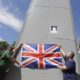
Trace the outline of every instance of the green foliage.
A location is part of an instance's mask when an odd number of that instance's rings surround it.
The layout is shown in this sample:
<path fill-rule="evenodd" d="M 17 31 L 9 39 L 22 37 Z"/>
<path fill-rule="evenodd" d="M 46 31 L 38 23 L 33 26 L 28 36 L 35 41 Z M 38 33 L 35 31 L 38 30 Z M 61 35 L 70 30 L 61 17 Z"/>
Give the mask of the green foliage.
<path fill-rule="evenodd" d="M 6 41 L 0 41 L 0 51 L 7 49 L 9 45 Z"/>

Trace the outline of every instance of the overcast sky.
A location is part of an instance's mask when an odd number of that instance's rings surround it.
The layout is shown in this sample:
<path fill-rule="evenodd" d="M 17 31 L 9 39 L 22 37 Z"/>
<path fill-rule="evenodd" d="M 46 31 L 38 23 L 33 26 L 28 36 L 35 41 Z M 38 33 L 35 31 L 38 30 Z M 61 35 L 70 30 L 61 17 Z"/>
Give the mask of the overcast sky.
<path fill-rule="evenodd" d="M 12 42 L 16 40 L 20 32 L 25 18 L 29 5 L 31 1 L 32 0 L 0 0 L 0 40 L 5 40 L 11 44 Z M 71 0 L 71 1 L 73 12 L 74 19 L 76 32 L 76 36 L 77 40 L 80 40 L 80 34 L 79 36 L 80 30 L 80 0 Z"/>

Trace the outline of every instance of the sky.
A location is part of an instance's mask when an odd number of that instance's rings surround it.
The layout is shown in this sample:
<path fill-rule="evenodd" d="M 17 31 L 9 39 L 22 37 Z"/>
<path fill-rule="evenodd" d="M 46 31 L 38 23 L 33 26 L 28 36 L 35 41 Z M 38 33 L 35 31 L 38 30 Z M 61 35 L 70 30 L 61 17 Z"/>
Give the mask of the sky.
<path fill-rule="evenodd" d="M 25 19 L 25 17 L 27 13 L 31 0 L 0 0 L 0 40 L 5 40 L 10 44 L 11 44 L 15 41 L 16 41 L 18 37 L 23 26 L 23 23 Z M 74 22 L 75 26 L 76 36 L 77 40 L 80 40 L 80 34 L 79 36 L 80 30 L 80 0 L 71 0 L 72 9 L 73 13 Z"/>
<path fill-rule="evenodd" d="M 19 34 L 23 25 L 24 20 L 29 6 L 31 0 L 0 0 L 0 40 L 5 40 L 9 43 L 11 44 L 15 41 L 16 41 Z"/>
<path fill-rule="evenodd" d="M 77 41 L 80 41 L 80 0 L 71 0 L 72 9 L 74 22 L 75 29 Z"/>

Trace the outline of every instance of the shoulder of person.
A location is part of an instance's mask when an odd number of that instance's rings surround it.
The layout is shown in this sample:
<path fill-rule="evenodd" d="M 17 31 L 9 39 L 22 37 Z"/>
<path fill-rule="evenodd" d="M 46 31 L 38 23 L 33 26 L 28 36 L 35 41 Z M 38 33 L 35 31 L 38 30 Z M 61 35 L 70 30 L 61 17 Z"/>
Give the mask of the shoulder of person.
<path fill-rule="evenodd" d="M 5 50 L 4 52 L 9 52 L 9 50 Z"/>
<path fill-rule="evenodd" d="M 4 54 L 8 54 L 9 52 L 9 50 L 6 50 L 2 53 Z"/>
<path fill-rule="evenodd" d="M 76 62 L 72 59 L 72 60 L 69 61 L 73 63 L 74 63 Z"/>

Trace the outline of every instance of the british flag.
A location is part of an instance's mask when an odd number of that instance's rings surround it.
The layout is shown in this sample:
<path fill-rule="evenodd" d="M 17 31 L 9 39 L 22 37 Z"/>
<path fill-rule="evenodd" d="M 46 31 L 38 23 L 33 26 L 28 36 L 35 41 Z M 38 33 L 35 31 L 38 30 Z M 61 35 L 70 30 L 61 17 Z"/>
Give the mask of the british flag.
<path fill-rule="evenodd" d="M 60 48 L 60 46 L 55 44 L 24 44 L 21 49 L 20 54 L 21 52 L 21 64 L 25 66 L 25 67 L 34 68 L 41 69 L 56 68 L 58 64 L 59 65 L 63 65 L 62 62 L 62 56 Z"/>

